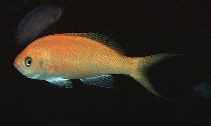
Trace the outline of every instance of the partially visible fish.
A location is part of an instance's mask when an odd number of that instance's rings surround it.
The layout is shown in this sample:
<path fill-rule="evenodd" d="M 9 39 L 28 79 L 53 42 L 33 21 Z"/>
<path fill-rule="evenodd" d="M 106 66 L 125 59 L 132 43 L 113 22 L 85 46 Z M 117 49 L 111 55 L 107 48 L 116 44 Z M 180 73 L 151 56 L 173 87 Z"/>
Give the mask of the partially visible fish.
<path fill-rule="evenodd" d="M 166 53 L 143 57 L 128 57 L 124 55 L 122 50 L 115 41 L 103 35 L 94 33 L 67 33 L 63 34 L 58 34 L 46 36 L 36 40 L 27 46 L 16 58 L 14 62 L 14 65 L 22 74 L 31 79 L 44 80 L 61 87 L 71 88 L 73 87 L 72 83 L 70 79 L 80 79 L 84 83 L 90 85 L 94 85 L 107 88 L 113 88 L 113 78 L 111 74 L 123 74 L 128 75 L 135 79 L 141 84 L 149 91 L 154 94 L 161 97 L 161 96 L 147 78 L 145 74 L 149 67 L 164 59 L 168 57 L 174 56 L 174 54 L 170 54 Z"/>
<path fill-rule="evenodd" d="M 54 5 L 50 5 L 50 4 L 48 5 L 43 5 L 35 9 L 30 12 L 23 18 L 19 24 L 18 29 L 17 27 L 17 31 L 16 38 L 18 39 L 18 43 L 21 44 L 34 40 L 37 37 L 50 25 L 58 21 L 58 20 L 61 16 L 63 8 L 60 6 Z"/>

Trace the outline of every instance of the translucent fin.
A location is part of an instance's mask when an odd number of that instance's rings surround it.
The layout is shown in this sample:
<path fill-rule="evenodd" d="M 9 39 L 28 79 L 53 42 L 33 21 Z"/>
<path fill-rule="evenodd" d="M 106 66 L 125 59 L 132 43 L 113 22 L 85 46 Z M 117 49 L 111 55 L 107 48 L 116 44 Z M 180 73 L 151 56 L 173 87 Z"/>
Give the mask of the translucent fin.
<path fill-rule="evenodd" d="M 65 79 L 58 77 L 54 78 L 51 78 L 47 80 L 45 80 L 57 86 L 62 87 L 69 88 L 73 88 L 72 82 L 68 79 Z"/>
<path fill-rule="evenodd" d="M 140 83 L 150 92 L 155 95 L 159 97 L 162 97 L 151 84 L 149 79 L 147 79 L 149 78 L 144 75 L 146 74 L 140 73 L 138 77 L 134 77 L 134 79 Z"/>
<path fill-rule="evenodd" d="M 113 86 L 113 80 L 114 80 L 112 75 L 100 75 L 102 76 L 90 77 L 92 78 L 79 79 L 84 83 L 90 85 L 95 85 L 101 87 L 108 88 L 112 88 Z"/>
<path fill-rule="evenodd" d="M 211 86 L 208 82 L 204 81 L 205 82 L 202 82 L 194 86 L 193 89 L 201 96 L 206 98 L 211 97 Z"/>
<path fill-rule="evenodd" d="M 102 34 L 96 33 L 64 33 L 61 35 L 76 36 L 85 37 L 96 41 L 102 43 L 102 44 L 107 46 L 112 49 L 120 53 L 120 54 L 124 54 L 124 52 L 122 48 L 112 39 Z"/>
<path fill-rule="evenodd" d="M 146 89 L 155 95 L 163 98 L 161 94 L 160 95 L 158 91 L 157 93 L 157 91 L 151 83 L 151 82 L 146 75 L 146 73 L 150 67 L 167 58 L 171 58 L 170 57 L 182 55 L 183 54 L 174 54 L 166 53 L 162 53 L 160 54 L 154 55 L 143 57 L 141 57 L 137 58 L 138 62 L 138 66 L 137 71 L 136 71 L 130 75 L 132 77 L 145 87 Z M 165 99 L 167 99 L 166 97 Z"/>

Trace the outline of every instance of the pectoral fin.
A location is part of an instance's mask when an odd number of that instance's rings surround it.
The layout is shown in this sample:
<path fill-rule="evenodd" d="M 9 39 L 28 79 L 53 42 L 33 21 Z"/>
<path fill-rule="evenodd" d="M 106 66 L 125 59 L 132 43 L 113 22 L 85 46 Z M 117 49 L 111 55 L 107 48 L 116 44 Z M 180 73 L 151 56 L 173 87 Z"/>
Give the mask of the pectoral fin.
<path fill-rule="evenodd" d="M 60 87 L 71 88 L 73 87 L 71 80 L 58 77 L 56 78 L 52 78 L 45 80 L 55 85 Z"/>
<path fill-rule="evenodd" d="M 113 80 L 114 80 L 112 75 L 100 75 L 102 76 L 97 76 L 89 78 L 79 79 L 84 83 L 90 85 L 95 85 L 101 87 L 108 88 L 112 88 L 113 86 Z"/>

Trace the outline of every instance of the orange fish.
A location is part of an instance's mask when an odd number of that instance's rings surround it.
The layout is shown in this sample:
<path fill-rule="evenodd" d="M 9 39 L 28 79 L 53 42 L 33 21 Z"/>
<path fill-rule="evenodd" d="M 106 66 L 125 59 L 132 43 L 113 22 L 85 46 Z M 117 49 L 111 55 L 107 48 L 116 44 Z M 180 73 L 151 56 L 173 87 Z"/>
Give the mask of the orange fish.
<path fill-rule="evenodd" d="M 171 57 L 173 54 L 164 53 L 151 56 L 143 57 L 128 57 L 124 55 L 122 50 L 117 43 L 113 40 L 101 34 L 93 33 L 66 33 L 62 34 L 58 34 L 46 36 L 36 40 L 27 46 L 16 58 L 14 62 L 14 66 L 18 69 L 17 70 L 27 77 L 32 79 L 43 80 L 47 81 L 55 85 L 62 87 L 71 88 L 73 87 L 72 83 L 70 79 L 80 79 L 84 84 L 94 85 L 107 88 L 113 88 L 113 78 L 111 74 L 122 74 L 129 75 L 143 85 L 147 89 L 152 93 L 158 96 L 161 96 L 156 90 L 145 75 L 146 70 L 151 66 L 156 63 L 168 57 Z"/>

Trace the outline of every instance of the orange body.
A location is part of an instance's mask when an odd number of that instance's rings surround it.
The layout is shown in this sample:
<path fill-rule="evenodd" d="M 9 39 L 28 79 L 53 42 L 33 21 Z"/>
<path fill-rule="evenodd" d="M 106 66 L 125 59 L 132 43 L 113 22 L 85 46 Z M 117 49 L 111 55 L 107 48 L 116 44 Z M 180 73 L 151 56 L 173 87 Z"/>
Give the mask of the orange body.
<path fill-rule="evenodd" d="M 44 76 L 58 76 L 64 78 L 73 79 L 77 79 L 95 76 L 105 74 L 128 74 L 133 68 L 136 61 L 131 58 L 125 56 L 110 48 L 103 44 L 91 39 L 85 37 L 77 36 L 70 36 L 62 34 L 57 34 L 55 35 L 50 35 L 39 39 L 31 43 L 16 59 L 17 63 L 22 55 L 24 56 L 28 55 L 33 57 L 34 61 L 41 62 L 37 64 L 36 70 L 42 71 L 42 76 L 45 78 Z"/>

